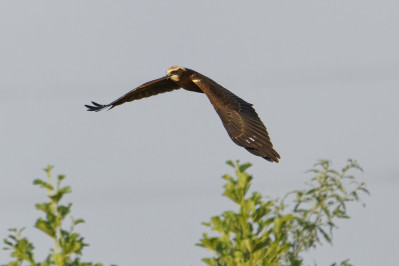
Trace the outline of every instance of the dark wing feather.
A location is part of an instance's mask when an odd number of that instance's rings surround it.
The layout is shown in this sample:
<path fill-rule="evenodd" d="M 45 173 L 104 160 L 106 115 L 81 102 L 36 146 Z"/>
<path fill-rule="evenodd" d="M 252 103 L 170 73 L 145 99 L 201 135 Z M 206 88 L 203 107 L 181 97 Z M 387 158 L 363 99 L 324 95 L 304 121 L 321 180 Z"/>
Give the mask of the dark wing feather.
<path fill-rule="evenodd" d="M 120 105 L 126 102 L 130 102 L 136 100 L 148 97 L 162 93 L 171 91 L 181 88 L 165 76 L 161 78 L 148 82 L 132 90 L 111 103 L 106 105 L 102 105 L 92 101 L 92 106 L 88 105 L 84 105 L 88 108 L 88 111 L 100 111 L 108 107 L 111 109 L 118 105 Z"/>
<path fill-rule="evenodd" d="M 233 142 L 246 149 L 251 153 L 255 155 L 260 156 L 271 162 L 278 162 L 281 156 L 274 150 L 267 131 L 265 127 L 252 105 L 248 103 L 212 80 L 198 73 L 191 74 L 191 79 L 208 97 L 222 121 L 224 126 Z"/>

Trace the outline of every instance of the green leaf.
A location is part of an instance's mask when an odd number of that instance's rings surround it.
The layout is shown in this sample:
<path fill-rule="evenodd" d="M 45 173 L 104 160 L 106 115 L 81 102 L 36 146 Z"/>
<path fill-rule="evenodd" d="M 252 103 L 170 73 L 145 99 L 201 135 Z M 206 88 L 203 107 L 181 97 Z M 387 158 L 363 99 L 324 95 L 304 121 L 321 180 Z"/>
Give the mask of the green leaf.
<path fill-rule="evenodd" d="M 266 206 L 264 205 L 256 209 L 253 215 L 252 216 L 254 222 L 256 223 L 270 212 L 270 209 Z"/>
<path fill-rule="evenodd" d="M 46 213 L 46 214 L 53 213 L 51 206 L 51 203 L 38 203 L 36 204 L 35 205 L 36 209 L 40 210 Z"/>
<path fill-rule="evenodd" d="M 71 209 L 72 203 L 69 203 L 68 206 L 64 206 L 62 205 L 58 206 L 57 210 L 61 220 L 62 220 L 70 213 Z"/>
<path fill-rule="evenodd" d="M 230 160 L 226 161 L 226 164 L 231 166 L 231 167 L 235 168 L 235 166 L 234 162 L 233 162 Z"/>
<path fill-rule="evenodd" d="M 82 219 L 76 219 L 78 220 L 73 220 L 73 224 L 76 225 L 81 223 L 85 223 L 86 222 Z"/>
<path fill-rule="evenodd" d="M 54 228 L 52 224 L 46 221 L 41 218 L 39 218 L 36 222 L 35 227 L 42 231 L 48 235 L 53 238 L 55 238 L 55 232 Z"/>
<path fill-rule="evenodd" d="M 319 231 L 323 236 L 327 242 L 331 243 L 332 241 L 331 236 L 321 228 L 318 228 Z"/>
<path fill-rule="evenodd" d="M 58 203 L 66 193 L 70 193 L 72 191 L 70 187 L 68 186 L 66 187 L 64 187 L 58 190 L 54 195 L 50 196 L 51 199 L 56 203 Z"/>
<path fill-rule="evenodd" d="M 71 187 L 70 186 L 66 186 L 59 189 L 60 194 L 61 193 L 64 194 L 71 193 L 72 191 Z"/>
<path fill-rule="evenodd" d="M 53 190 L 53 186 L 50 184 L 39 179 L 35 179 L 33 182 L 34 185 L 40 185 L 40 187 L 45 188 L 49 190 Z"/>
<path fill-rule="evenodd" d="M 250 163 L 246 163 L 239 165 L 239 166 L 238 168 L 240 172 L 244 173 L 248 168 L 252 166 L 252 164 Z"/>

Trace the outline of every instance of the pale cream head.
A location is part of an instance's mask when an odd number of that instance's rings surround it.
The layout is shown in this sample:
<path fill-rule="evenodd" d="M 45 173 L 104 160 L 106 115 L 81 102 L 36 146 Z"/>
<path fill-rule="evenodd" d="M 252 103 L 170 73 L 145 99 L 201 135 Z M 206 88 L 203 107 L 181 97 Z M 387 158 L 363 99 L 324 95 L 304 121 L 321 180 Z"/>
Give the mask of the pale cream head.
<path fill-rule="evenodd" d="M 182 74 L 186 69 L 184 67 L 178 66 L 171 66 L 167 71 L 167 76 L 173 81 L 177 82 L 179 81 Z"/>

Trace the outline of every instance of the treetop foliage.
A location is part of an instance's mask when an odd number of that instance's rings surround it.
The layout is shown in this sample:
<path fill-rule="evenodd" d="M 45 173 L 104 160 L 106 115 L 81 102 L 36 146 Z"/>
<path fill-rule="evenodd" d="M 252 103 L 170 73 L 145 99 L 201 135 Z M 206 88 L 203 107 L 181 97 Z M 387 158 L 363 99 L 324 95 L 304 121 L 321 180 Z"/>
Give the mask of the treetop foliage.
<path fill-rule="evenodd" d="M 202 259 L 206 264 L 214 266 L 246 266 L 265 265 L 269 266 L 286 265 L 296 266 L 303 265 L 303 252 L 316 247 L 324 241 L 332 244 L 332 236 L 338 219 L 348 219 L 347 202 L 359 202 L 361 192 L 368 193 L 364 183 L 360 182 L 351 174 L 352 170 L 362 170 L 356 161 L 349 160 L 345 167 L 339 171 L 332 169 L 329 161 L 321 160 L 309 171 L 313 176 L 304 189 L 292 191 L 280 199 L 265 200 L 261 193 L 255 192 L 249 193 L 252 177 L 247 171 L 251 164 L 230 161 L 226 162 L 235 170 L 235 177 L 227 174 L 222 177 L 226 181 L 223 196 L 234 202 L 237 206 L 237 210 L 228 210 L 217 216 L 212 217 L 208 223 L 202 223 L 216 235 L 210 236 L 205 232 L 197 245 L 213 252 L 213 257 Z M 4 239 L 5 249 L 11 252 L 12 261 L 3 265 L 14 266 L 21 266 L 24 262 L 37 266 L 101 266 L 101 263 L 82 262 L 82 250 L 88 245 L 80 234 L 75 231 L 75 226 L 85 221 L 71 217 L 71 223 L 68 229 L 64 228 L 66 217 L 70 216 L 72 204 L 60 204 L 65 195 L 72 192 L 70 186 L 60 186 L 66 176 L 58 175 L 54 185 L 51 178 L 52 165 L 45 169 L 47 180 L 36 179 L 33 183 L 46 191 L 48 201 L 34 205 L 45 215 L 36 220 L 35 227 L 52 239 L 54 244 L 46 258 L 42 261 L 38 261 L 34 255 L 34 244 L 22 235 L 23 230 L 10 229 L 10 235 Z M 332 266 L 350 266 L 349 259 L 338 264 L 333 262 Z"/>
<path fill-rule="evenodd" d="M 304 189 L 291 192 L 281 199 L 265 200 L 259 192 L 248 193 L 252 178 L 246 171 L 252 164 L 228 161 L 227 164 L 234 168 L 236 177 L 226 175 L 222 176 L 227 182 L 224 187 L 224 196 L 236 203 L 238 211 L 225 211 L 221 215 L 212 217 L 210 222 L 202 223 L 216 233 L 218 236 L 210 236 L 205 233 L 200 241 L 199 246 L 209 249 L 214 253 L 214 257 L 202 259 L 209 265 L 229 265 L 233 266 L 268 265 L 303 265 L 301 253 L 322 243 L 322 239 L 331 244 L 333 231 L 336 226 L 336 220 L 349 218 L 346 207 L 346 203 L 352 201 L 360 201 L 359 192 L 368 193 L 364 183 L 356 181 L 354 177 L 348 173 L 352 169 L 361 169 L 356 161 L 349 160 L 346 166 L 340 171 L 332 169 L 329 161 L 321 160 L 309 171 L 315 175 Z M 350 265 L 347 259 L 339 265 Z"/>

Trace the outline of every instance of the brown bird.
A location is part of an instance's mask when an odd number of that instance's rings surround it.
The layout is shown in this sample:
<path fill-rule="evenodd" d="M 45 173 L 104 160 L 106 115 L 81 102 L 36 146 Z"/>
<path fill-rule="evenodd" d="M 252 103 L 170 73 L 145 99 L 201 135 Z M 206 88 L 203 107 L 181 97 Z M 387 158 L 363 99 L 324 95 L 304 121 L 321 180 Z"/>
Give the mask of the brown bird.
<path fill-rule="evenodd" d="M 89 111 L 100 111 L 106 108 L 111 109 L 126 102 L 129 102 L 162 93 L 182 88 L 187 90 L 201 93 L 205 93 L 221 119 L 224 126 L 233 142 L 246 149 L 251 153 L 255 155 L 260 156 L 271 162 L 278 162 L 281 156 L 274 150 L 266 128 L 258 116 L 252 104 L 248 103 L 209 78 L 193 70 L 179 66 L 172 66 L 167 71 L 167 76 L 146 83 L 134 89 L 107 105 L 103 105 L 93 102 L 93 106 L 85 105 Z"/>

